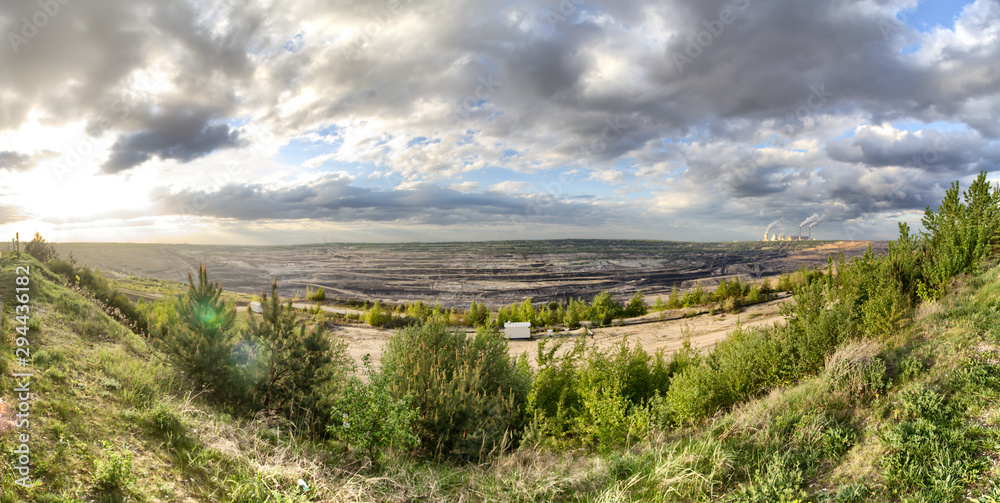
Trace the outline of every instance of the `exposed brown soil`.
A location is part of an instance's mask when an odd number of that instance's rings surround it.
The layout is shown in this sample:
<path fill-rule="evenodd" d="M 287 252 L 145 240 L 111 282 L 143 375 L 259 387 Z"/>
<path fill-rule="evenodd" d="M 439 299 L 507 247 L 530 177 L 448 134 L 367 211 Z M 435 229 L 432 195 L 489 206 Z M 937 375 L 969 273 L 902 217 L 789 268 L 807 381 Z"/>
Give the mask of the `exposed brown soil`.
<path fill-rule="evenodd" d="M 686 337 L 693 347 L 700 350 L 708 349 L 726 337 L 737 324 L 744 327 L 767 326 L 784 323 L 784 318 L 779 314 L 781 304 L 794 301 L 790 296 L 775 300 L 747 307 L 741 313 L 712 315 L 706 314 L 683 318 L 683 310 L 664 311 L 662 322 L 658 313 L 652 313 L 644 317 L 631 320 L 629 325 L 591 329 L 587 341 L 587 345 L 605 349 L 626 338 L 632 344 L 639 343 L 650 354 L 661 348 L 669 355 L 681 347 Z M 386 330 L 357 325 L 330 324 L 331 334 L 347 341 L 349 354 L 359 363 L 365 354 L 371 355 L 374 366 L 379 365 L 384 344 L 393 336 L 396 330 Z M 534 365 L 538 345 L 547 338 L 545 334 L 536 334 L 532 340 L 509 340 L 509 353 L 516 358 L 527 351 L 530 362 Z M 555 331 L 552 342 L 564 341 L 560 354 L 569 348 L 574 338 L 586 332 L 586 328 L 565 333 L 560 330 Z"/>
<path fill-rule="evenodd" d="M 862 254 L 871 242 L 793 242 L 685 243 L 646 241 L 549 240 L 545 241 L 465 243 L 335 244 L 299 246 L 220 246 L 70 243 L 55 246 L 64 257 L 71 251 L 80 263 L 96 267 L 112 277 L 130 275 L 186 282 L 188 270 L 196 271 L 199 263 L 207 265 L 211 279 L 221 282 L 224 289 L 254 295 L 276 275 L 283 297 L 304 292 L 306 287 L 324 287 L 328 296 L 391 303 L 420 300 L 465 308 L 474 299 L 494 308 L 531 297 L 534 301 L 565 301 L 572 297 L 590 299 L 603 289 L 624 300 L 640 289 L 651 299 L 668 292 L 674 286 L 691 289 L 698 281 L 709 287 L 721 279 L 738 275 L 746 279 L 764 278 L 806 266 L 825 264 L 827 255 L 843 252 L 848 258 Z M 876 252 L 885 248 L 884 243 L 873 242 Z"/>

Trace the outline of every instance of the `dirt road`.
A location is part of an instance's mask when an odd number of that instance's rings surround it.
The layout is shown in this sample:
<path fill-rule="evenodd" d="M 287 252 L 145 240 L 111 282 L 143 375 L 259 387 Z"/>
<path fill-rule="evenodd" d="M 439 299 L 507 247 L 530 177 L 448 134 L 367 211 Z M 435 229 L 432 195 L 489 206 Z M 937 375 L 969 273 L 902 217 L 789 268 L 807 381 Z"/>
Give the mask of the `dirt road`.
<path fill-rule="evenodd" d="M 709 348 L 726 337 L 737 324 L 747 327 L 756 326 L 767 326 L 784 323 L 784 318 L 779 312 L 781 304 L 794 301 L 790 298 L 785 298 L 747 307 L 743 312 L 736 314 L 701 315 L 688 318 L 679 318 L 625 326 L 592 329 L 593 336 L 588 338 L 588 344 L 605 349 L 627 337 L 631 345 L 638 341 L 647 352 L 652 353 L 661 347 L 668 355 L 680 348 L 685 338 L 689 337 L 693 347 L 700 349 Z M 364 354 L 370 354 L 375 365 L 379 364 L 383 347 L 396 331 L 353 325 L 338 325 L 332 331 L 333 336 L 343 338 L 348 344 L 348 352 L 359 364 Z M 509 340 L 509 353 L 516 358 L 527 351 L 530 363 L 534 364 L 538 345 L 542 339 L 537 337 L 531 341 Z M 572 341 L 571 337 L 560 337 L 567 342 L 562 351 L 566 350 Z M 677 317 L 679 312 L 665 312 L 665 318 Z M 658 314 L 651 314 L 644 318 L 657 319 Z"/>

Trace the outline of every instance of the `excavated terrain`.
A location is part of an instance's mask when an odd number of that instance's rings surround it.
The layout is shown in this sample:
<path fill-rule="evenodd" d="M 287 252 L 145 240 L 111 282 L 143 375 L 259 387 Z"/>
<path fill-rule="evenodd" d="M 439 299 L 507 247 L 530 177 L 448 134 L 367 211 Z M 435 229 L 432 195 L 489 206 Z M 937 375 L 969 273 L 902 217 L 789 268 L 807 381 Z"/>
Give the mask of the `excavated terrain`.
<path fill-rule="evenodd" d="M 199 263 L 205 263 L 212 279 L 221 282 L 224 289 L 256 294 L 276 276 L 283 296 L 304 292 L 307 287 L 325 287 L 328 297 L 397 303 L 407 301 L 439 301 L 446 306 L 466 306 L 473 298 L 494 308 L 530 297 L 535 301 L 564 300 L 574 296 L 589 299 L 603 289 L 625 298 L 640 289 L 650 298 L 666 293 L 675 285 L 682 289 L 693 287 L 698 281 L 709 287 L 722 278 L 738 275 L 745 279 L 764 278 L 806 266 L 826 265 L 827 256 L 842 253 L 849 258 L 864 253 L 871 244 L 875 253 L 885 252 L 886 242 L 850 241 L 834 242 L 824 241 L 701 243 L 610 240 L 553 240 L 484 242 L 368 244 L 329 244 L 290 246 L 224 246 L 188 245 L 76 243 L 56 244 L 56 248 L 64 258 L 71 252 L 79 263 L 95 267 L 112 277 L 131 275 L 186 282 L 187 270 L 196 271 Z"/>

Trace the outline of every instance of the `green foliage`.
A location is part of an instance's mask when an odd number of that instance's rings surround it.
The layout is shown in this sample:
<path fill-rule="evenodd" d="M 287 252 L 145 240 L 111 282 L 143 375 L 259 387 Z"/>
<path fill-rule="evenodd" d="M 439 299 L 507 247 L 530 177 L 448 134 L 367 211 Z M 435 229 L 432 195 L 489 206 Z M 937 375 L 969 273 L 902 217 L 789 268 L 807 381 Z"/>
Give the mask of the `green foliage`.
<path fill-rule="evenodd" d="M 613 298 L 609 292 L 603 291 L 596 295 L 589 309 L 589 317 L 592 323 L 596 326 L 602 326 L 610 324 L 613 319 L 621 317 L 624 312 L 624 308 L 616 301 Z"/>
<path fill-rule="evenodd" d="M 889 449 L 882 463 L 883 473 L 888 487 L 898 496 L 915 494 L 925 501 L 957 501 L 964 495 L 966 485 L 978 478 L 988 468 L 988 461 L 978 455 L 986 446 L 975 425 L 967 420 L 961 405 L 925 385 L 908 386 L 899 395 L 899 404 L 893 412 L 893 418 L 879 435 Z"/>
<path fill-rule="evenodd" d="M 339 339 L 334 343 L 317 327 L 310 331 L 296 319 L 291 302 L 282 308 L 277 291 L 276 278 L 272 284 L 270 297 L 265 290 L 261 292 L 262 315 L 250 313 L 249 330 L 237 349 L 236 359 L 245 384 L 252 386 L 253 408 L 277 412 L 291 419 L 301 419 L 315 427 L 328 415 L 321 410 L 323 395 L 319 392 L 332 382 L 344 379 L 353 365 L 343 340 Z"/>
<path fill-rule="evenodd" d="M 923 264 L 923 278 L 925 287 L 921 287 L 921 294 L 928 298 L 938 298 L 944 292 L 949 281 L 958 274 L 971 272 L 990 254 L 994 253 L 1000 237 L 1000 187 L 992 186 L 986 179 L 987 173 L 983 170 L 966 191 L 959 198 L 959 185 L 957 181 L 950 186 L 936 212 L 927 207 L 922 222 L 924 229 L 921 234 L 927 250 L 927 259 Z"/>
<path fill-rule="evenodd" d="M 578 414 L 581 400 L 577 383 L 579 376 L 577 368 L 578 363 L 585 353 L 585 338 L 581 337 L 576 339 L 572 347 L 565 351 L 561 355 L 557 354 L 565 342 L 559 341 L 549 346 L 551 339 L 545 339 L 538 343 L 536 357 L 537 371 L 531 384 L 531 388 L 527 400 L 527 410 L 546 435 L 558 439 L 565 437 L 573 431 L 575 418 Z"/>
<path fill-rule="evenodd" d="M 410 397 L 396 399 L 391 396 L 386 380 L 372 367 L 370 355 L 364 355 L 363 365 L 367 383 L 356 377 L 352 377 L 341 393 L 336 396 L 331 415 L 331 421 L 327 428 L 332 436 L 345 442 L 352 448 L 367 451 L 369 457 L 374 459 L 380 450 L 386 448 L 411 449 L 419 446 L 419 438 L 413 433 L 413 424 L 418 416 L 417 411 L 410 408 Z"/>
<path fill-rule="evenodd" d="M 149 320 L 128 297 L 116 288 L 98 272 L 94 271 L 87 267 L 74 269 L 72 274 L 67 274 L 66 277 L 69 284 L 77 286 L 83 289 L 96 300 L 98 305 L 108 314 L 136 333 L 143 335 L 149 335 Z M 61 269 L 64 273 L 66 269 Z"/>
<path fill-rule="evenodd" d="M 701 364 L 691 365 L 674 375 L 671 380 L 669 389 L 658 406 L 663 409 L 658 415 L 671 423 L 679 425 L 690 424 L 707 416 L 724 405 L 726 401 L 726 390 L 723 383 L 725 377 L 720 375 L 706 362 Z"/>
<path fill-rule="evenodd" d="M 489 309 L 486 305 L 472 301 L 467 317 L 467 321 L 470 326 L 477 327 L 482 327 L 487 325 L 490 320 L 490 313 Z"/>
<path fill-rule="evenodd" d="M 217 400 L 242 400 L 247 391 L 238 377 L 233 354 L 240 337 L 236 329 L 236 310 L 221 298 L 222 289 L 220 284 L 209 282 L 206 268 L 200 264 L 198 284 L 196 285 L 191 274 L 188 275 L 189 284 L 187 294 L 176 299 L 174 309 L 179 320 L 177 324 L 163 327 L 163 350 L 178 368 L 185 372 L 196 384 L 206 387 Z"/>
<path fill-rule="evenodd" d="M 307 296 L 308 299 L 317 302 L 321 302 L 325 301 L 326 297 L 325 287 L 319 287 L 315 293 L 312 293 Z"/>
<path fill-rule="evenodd" d="M 120 495 L 126 493 L 136 480 L 136 476 L 132 471 L 132 453 L 128 451 L 120 451 L 116 449 L 108 442 L 104 442 L 101 457 L 97 462 L 94 482 L 97 489 L 101 492 Z"/>
<path fill-rule="evenodd" d="M 411 407 L 420 412 L 415 426 L 421 443 L 430 453 L 467 459 L 481 457 L 499 447 L 503 441 L 519 432 L 524 423 L 523 408 L 529 387 L 528 377 L 522 374 L 507 349 L 507 341 L 494 329 L 480 329 L 474 337 L 467 337 L 464 332 L 451 332 L 442 324 L 433 322 L 420 326 L 409 327 L 400 331 L 386 344 L 382 359 L 383 374 L 392 397 L 397 400 L 412 396 Z"/>
<path fill-rule="evenodd" d="M 382 327 L 388 325 L 392 319 L 392 314 L 383 310 L 380 301 L 376 300 L 376 302 L 369 308 L 364 311 L 362 316 L 366 323 L 367 323 L 373 327 Z"/>
<path fill-rule="evenodd" d="M 27 253 L 43 264 L 47 262 L 58 258 L 58 254 L 53 246 L 47 242 L 37 231 L 32 240 L 25 245 L 24 250 Z"/>
<path fill-rule="evenodd" d="M 623 316 L 628 317 L 638 317 L 647 314 L 648 309 L 645 303 L 645 299 L 641 291 L 635 293 L 628 303 L 624 308 Z"/>

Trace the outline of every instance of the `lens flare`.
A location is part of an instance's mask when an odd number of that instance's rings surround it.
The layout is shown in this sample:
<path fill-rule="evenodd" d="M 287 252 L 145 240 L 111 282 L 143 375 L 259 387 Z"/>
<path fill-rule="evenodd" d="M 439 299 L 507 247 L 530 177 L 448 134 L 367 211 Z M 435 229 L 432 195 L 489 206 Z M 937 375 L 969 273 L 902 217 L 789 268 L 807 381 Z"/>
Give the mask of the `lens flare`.
<path fill-rule="evenodd" d="M 202 305 L 200 311 L 200 317 L 204 323 L 209 324 L 214 324 L 217 318 L 217 313 L 214 309 L 209 306 Z"/>

